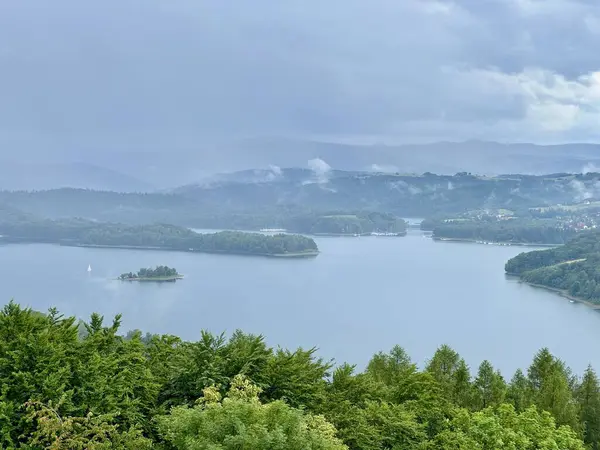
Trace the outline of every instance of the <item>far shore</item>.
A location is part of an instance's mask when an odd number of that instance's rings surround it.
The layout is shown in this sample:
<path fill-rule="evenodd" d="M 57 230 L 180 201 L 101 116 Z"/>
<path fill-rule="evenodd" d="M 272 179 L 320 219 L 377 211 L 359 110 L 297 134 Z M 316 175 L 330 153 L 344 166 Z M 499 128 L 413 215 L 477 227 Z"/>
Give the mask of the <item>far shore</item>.
<path fill-rule="evenodd" d="M 103 245 L 91 244 L 69 243 L 61 243 L 58 245 L 87 248 L 112 249 L 135 250 L 144 250 L 167 251 L 194 253 L 217 254 L 227 255 L 246 256 L 268 257 L 275 258 L 306 258 L 318 256 L 320 252 L 317 250 L 299 252 L 277 253 L 260 253 L 236 252 L 212 250 L 213 251 L 190 249 L 186 250 L 173 248 L 150 246 L 116 245 Z"/>
<path fill-rule="evenodd" d="M 396 233 L 392 232 L 388 233 L 382 232 L 366 232 L 362 233 L 315 233 L 307 234 L 308 236 L 321 237 L 382 237 L 403 237 L 407 235 L 407 232 L 398 232 Z"/>
<path fill-rule="evenodd" d="M 432 236 L 433 241 L 448 242 L 469 243 L 484 245 L 507 246 L 535 247 L 557 247 L 565 244 L 532 243 L 525 243 L 515 242 L 505 241 L 507 242 L 499 241 L 487 241 L 474 239 L 464 238 L 452 238 Z"/>
<path fill-rule="evenodd" d="M 403 237 L 407 235 L 408 231 L 396 232 L 377 232 L 345 233 L 311 232 L 296 230 L 263 228 L 258 230 L 254 229 L 206 229 L 187 227 L 192 231 L 199 234 L 209 234 L 224 231 L 237 231 L 249 233 L 266 233 L 289 234 L 294 234 L 312 237 L 366 237 L 370 236 L 377 237 Z"/>

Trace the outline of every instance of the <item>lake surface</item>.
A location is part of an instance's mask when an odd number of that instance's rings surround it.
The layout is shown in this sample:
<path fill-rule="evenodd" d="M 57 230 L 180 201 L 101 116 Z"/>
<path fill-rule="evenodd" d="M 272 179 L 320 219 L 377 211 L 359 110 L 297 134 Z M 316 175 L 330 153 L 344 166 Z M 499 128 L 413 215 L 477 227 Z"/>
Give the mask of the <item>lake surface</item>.
<path fill-rule="evenodd" d="M 321 356 L 364 366 L 372 354 L 400 343 L 420 365 L 442 344 L 447 343 L 460 353 L 474 369 L 484 359 L 489 359 L 509 378 L 517 367 L 527 368 L 537 350 L 546 345 L 580 374 L 589 362 L 600 370 L 600 355 L 596 350 L 600 335 L 600 314 L 580 304 L 572 304 L 560 296 L 506 278 L 502 269 L 507 259 L 530 248 L 435 242 L 416 231 L 403 238 L 368 237 L 316 239 L 322 254 L 315 259 L 291 260 L 185 253 L 78 248 L 34 244 L 0 246 L 0 294 L 5 301 L 12 299 L 42 311 L 54 305 L 65 314 L 86 318 L 94 311 L 104 314 L 108 323 L 116 313 L 123 313 L 123 332 L 135 328 L 150 332 L 178 334 L 185 339 L 197 339 L 202 329 L 231 332 L 237 328 L 265 335 L 269 344 L 292 348 L 318 346 Z M 111 280 L 121 273 L 156 265 L 176 267 L 187 278 L 174 284 L 130 283 Z M 93 271 L 87 274 L 88 263 Z"/>

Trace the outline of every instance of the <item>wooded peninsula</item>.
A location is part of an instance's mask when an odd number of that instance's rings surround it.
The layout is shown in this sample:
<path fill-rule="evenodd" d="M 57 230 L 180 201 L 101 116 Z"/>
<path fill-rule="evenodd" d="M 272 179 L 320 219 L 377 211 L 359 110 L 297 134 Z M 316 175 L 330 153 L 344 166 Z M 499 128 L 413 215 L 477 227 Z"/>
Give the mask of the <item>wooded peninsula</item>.
<path fill-rule="evenodd" d="M 107 323 L 96 313 L 85 323 L 61 315 L 55 308 L 44 315 L 11 302 L 0 310 L 0 383 L 2 387 L 0 447 L 8 449 L 55 450 L 89 449 L 184 450 L 204 449 L 368 450 L 397 449 L 433 450 L 542 449 L 580 450 L 597 448 L 600 441 L 600 383 L 591 366 L 579 377 L 546 349 L 539 350 L 527 371 L 518 370 L 507 379 L 487 360 L 483 361 L 473 374 L 458 352 L 443 344 L 421 370 L 400 346 L 375 354 L 362 372 L 349 364 L 335 364 L 318 356 L 315 348 L 290 350 L 268 346 L 262 336 L 236 331 L 229 337 L 202 331 L 199 341 L 189 342 L 172 335 L 143 335 L 139 330 L 120 335 L 121 315 Z"/>
<path fill-rule="evenodd" d="M 553 245 L 563 244 L 576 235 L 575 230 L 558 226 L 553 220 L 515 218 L 503 221 L 479 220 L 449 220 L 434 224 L 432 228 L 434 239 L 480 242 L 487 242 L 513 244 L 530 244 Z M 424 226 L 432 226 L 427 221 Z"/>
<path fill-rule="evenodd" d="M 513 258 L 507 262 L 505 269 L 508 274 L 517 275 L 525 282 L 557 290 L 574 297 L 596 304 L 600 304 L 600 231 L 594 230 L 580 233 L 576 237 L 569 241 L 565 245 L 550 249 L 523 253 Z"/>

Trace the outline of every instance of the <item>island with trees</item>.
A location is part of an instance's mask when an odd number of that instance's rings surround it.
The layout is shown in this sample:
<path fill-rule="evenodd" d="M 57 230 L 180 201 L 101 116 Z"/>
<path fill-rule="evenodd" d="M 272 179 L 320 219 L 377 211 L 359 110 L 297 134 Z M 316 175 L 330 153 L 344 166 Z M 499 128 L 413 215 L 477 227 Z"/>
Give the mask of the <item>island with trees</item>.
<path fill-rule="evenodd" d="M 130 272 L 121 274 L 118 279 L 122 281 L 154 282 L 175 282 L 175 281 L 183 278 L 183 275 L 179 274 L 175 268 L 171 268 L 167 266 L 158 266 L 155 268 L 142 268 L 136 273 Z"/>
<path fill-rule="evenodd" d="M 76 318 L 63 316 L 54 308 L 44 315 L 10 302 L 0 310 L 0 373 L 2 422 L 0 448 L 72 450 L 77 449 L 209 449 L 368 450 L 401 449 L 414 450 L 539 449 L 582 450 L 599 448 L 600 440 L 600 382 L 592 366 L 576 377 L 565 362 L 552 355 L 548 349 L 539 349 L 528 368 L 503 375 L 486 359 L 473 372 L 458 352 L 446 345 L 439 347 L 423 367 L 419 367 L 400 346 L 375 354 L 361 371 L 349 363 L 329 361 L 318 356 L 316 349 L 270 347 L 263 336 L 236 331 L 229 336 L 203 331 L 198 341 L 186 341 L 175 335 L 144 335 L 139 330 L 122 335 L 120 314 L 107 323 L 99 313 L 80 325 Z"/>
<path fill-rule="evenodd" d="M 21 243 L 50 243 L 63 245 L 106 248 L 141 249 L 230 254 L 294 258 L 318 256 L 319 250 L 313 238 L 300 235 L 288 234 L 265 235 L 258 233 L 227 231 L 203 234 L 197 233 L 187 228 L 167 224 L 133 225 L 114 223 L 104 223 L 91 220 L 75 218 L 50 220 L 29 215 L 3 214 L 0 209 L 0 233 L 2 242 Z"/>
<path fill-rule="evenodd" d="M 600 305 L 600 230 L 582 232 L 562 246 L 550 249 L 523 253 L 509 260 L 506 264 L 505 269 L 508 274 L 519 276 L 522 281 L 535 285 L 555 290 L 574 299 L 584 301 L 593 306 Z"/>

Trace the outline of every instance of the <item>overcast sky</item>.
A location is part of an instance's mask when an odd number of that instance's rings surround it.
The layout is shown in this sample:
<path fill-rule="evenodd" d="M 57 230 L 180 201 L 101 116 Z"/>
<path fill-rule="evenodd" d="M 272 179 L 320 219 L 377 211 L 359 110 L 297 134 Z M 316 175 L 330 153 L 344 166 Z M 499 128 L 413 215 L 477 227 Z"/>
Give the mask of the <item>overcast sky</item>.
<path fill-rule="evenodd" d="M 206 139 L 224 136 L 280 135 L 334 137 L 347 140 L 371 139 L 387 142 L 451 139 L 488 139 L 543 142 L 600 141 L 600 3 L 596 0 L 283 0 L 137 0 L 1 0 L 0 5 L 0 144 L 5 149 L 26 149 L 42 145 L 49 149 L 82 148 L 141 148 L 151 145 L 191 148 Z"/>

